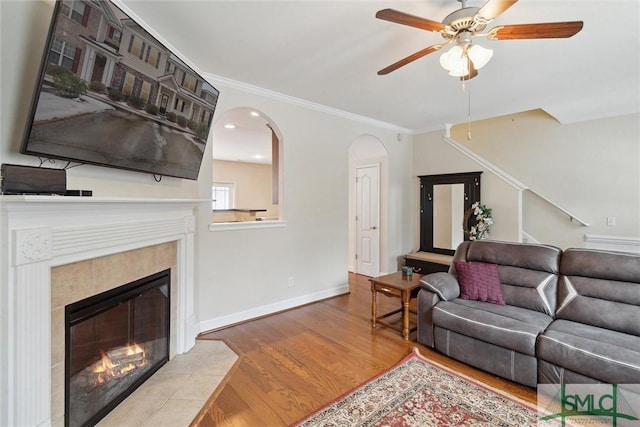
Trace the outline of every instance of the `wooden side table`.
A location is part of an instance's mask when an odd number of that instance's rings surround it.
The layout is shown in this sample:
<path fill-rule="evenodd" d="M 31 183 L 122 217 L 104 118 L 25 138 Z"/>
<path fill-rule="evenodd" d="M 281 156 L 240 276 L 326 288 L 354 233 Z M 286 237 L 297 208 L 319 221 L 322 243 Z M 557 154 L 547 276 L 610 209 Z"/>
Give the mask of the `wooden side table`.
<path fill-rule="evenodd" d="M 401 332 L 404 339 L 409 341 L 409 334 L 417 329 L 417 325 L 410 328 L 410 301 L 417 296 L 420 289 L 420 278 L 423 276 L 415 273 L 410 276 L 403 275 L 401 271 L 390 274 L 370 279 L 372 295 L 372 314 L 371 321 L 374 328 L 379 324 Z M 398 297 L 401 301 L 401 308 L 378 316 L 377 313 L 377 294 L 378 292 L 391 297 Z M 382 320 L 397 313 L 401 313 L 402 317 L 402 329 Z"/>

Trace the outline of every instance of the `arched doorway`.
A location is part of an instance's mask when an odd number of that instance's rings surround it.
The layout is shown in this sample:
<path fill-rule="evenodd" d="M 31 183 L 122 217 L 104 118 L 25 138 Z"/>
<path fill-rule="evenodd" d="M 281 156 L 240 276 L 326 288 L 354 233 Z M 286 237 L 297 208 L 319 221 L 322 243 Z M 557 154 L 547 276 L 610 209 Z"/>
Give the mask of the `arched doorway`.
<path fill-rule="evenodd" d="M 386 259 L 386 252 L 388 212 L 388 155 L 385 147 L 379 139 L 370 135 L 361 135 L 355 139 L 349 148 L 349 270 L 356 273 L 374 277 L 381 273 L 381 260 Z"/>

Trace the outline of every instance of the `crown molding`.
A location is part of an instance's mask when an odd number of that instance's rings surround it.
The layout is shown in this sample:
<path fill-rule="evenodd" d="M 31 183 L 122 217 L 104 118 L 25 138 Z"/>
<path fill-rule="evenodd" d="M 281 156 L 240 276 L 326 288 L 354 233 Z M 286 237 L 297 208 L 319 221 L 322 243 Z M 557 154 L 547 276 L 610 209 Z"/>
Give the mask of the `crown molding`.
<path fill-rule="evenodd" d="M 414 134 L 414 130 L 351 113 L 332 107 L 291 96 L 257 86 L 209 73 L 202 73 L 209 83 L 230 88 L 301 107 L 316 111 L 325 113 L 344 118 L 350 120 L 402 133 L 410 134 Z"/>

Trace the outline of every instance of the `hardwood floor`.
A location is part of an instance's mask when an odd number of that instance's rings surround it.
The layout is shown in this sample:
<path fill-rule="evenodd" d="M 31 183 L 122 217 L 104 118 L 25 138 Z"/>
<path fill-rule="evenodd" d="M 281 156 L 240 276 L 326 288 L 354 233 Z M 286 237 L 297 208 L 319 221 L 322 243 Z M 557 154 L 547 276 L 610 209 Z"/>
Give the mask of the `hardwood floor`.
<path fill-rule="evenodd" d="M 287 426 L 393 365 L 416 347 L 424 355 L 486 383 L 532 402 L 536 400 L 535 390 L 490 375 L 450 359 L 417 343 L 413 332 L 410 341 L 404 341 L 399 333 L 388 328 L 371 328 L 371 294 L 368 277 L 349 274 L 350 294 L 329 299 L 277 314 L 202 335 L 201 339 L 224 340 L 240 357 L 235 369 L 229 374 L 226 384 L 213 396 L 192 425 L 204 427 L 215 426 Z M 378 295 L 379 312 L 397 308 L 400 300 Z"/>

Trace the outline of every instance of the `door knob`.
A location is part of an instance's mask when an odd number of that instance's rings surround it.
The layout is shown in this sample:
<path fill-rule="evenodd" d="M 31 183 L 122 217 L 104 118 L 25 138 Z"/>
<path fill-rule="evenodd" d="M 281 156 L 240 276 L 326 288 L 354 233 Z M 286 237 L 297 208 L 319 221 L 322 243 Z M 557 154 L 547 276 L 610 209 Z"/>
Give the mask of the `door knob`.
<path fill-rule="evenodd" d="M 370 227 L 370 229 L 375 230 L 377 229 L 377 226 L 374 226 Z"/>

